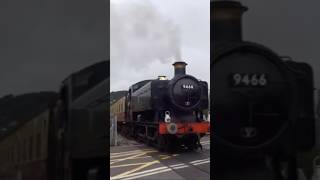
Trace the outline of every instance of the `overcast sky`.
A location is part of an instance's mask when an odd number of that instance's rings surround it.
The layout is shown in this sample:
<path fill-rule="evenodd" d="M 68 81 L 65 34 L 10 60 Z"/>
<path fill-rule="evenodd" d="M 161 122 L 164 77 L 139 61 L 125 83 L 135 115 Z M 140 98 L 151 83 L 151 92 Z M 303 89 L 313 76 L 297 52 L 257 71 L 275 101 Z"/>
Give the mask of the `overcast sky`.
<path fill-rule="evenodd" d="M 1 0 L 0 5 L 0 96 L 10 93 L 17 94 L 35 91 L 48 90 L 57 90 L 62 80 L 71 73 L 93 63 L 107 58 L 109 49 L 107 36 L 109 32 L 107 10 L 108 1 L 100 0 L 27 0 Z M 309 63 L 314 67 L 316 87 L 320 88 L 320 55 L 319 50 L 320 34 L 319 12 L 320 1 L 314 0 L 309 1 L 293 0 L 272 1 L 268 0 L 240 0 L 243 4 L 249 7 L 249 11 L 244 16 L 244 39 L 261 43 L 266 45 L 281 55 L 289 55 L 295 60 Z M 182 59 L 188 63 L 187 72 L 205 80 L 209 81 L 209 0 L 154 0 L 150 1 L 142 0 L 111 0 L 116 3 L 118 8 L 123 8 L 122 4 L 129 4 L 139 9 L 139 4 L 144 4 L 143 8 L 155 10 L 153 18 L 159 20 L 157 24 L 158 30 L 155 37 L 161 37 L 169 42 L 178 38 L 177 43 L 172 43 L 174 47 L 171 52 L 167 47 L 162 50 L 167 55 L 177 56 L 174 52 L 176 47 L 180 47 Z M 160 60 L 148 59 L 149 63 L 127 63 L 130 58 L 120 60 L 115 58 L 111 63 L 112 73 L 111 90 L 127 89 L 130 84 L 145 79 L 154 78 L 158 75 L 163 74 L 172 77 L 173 71 L 171 64 L 174 60 L 161 57 Z M 140 21 L 140 28 L 136 34 L 142 36 L 147 30 L 141 27 L 149 18 Z M 164 44 L 154 43 L 151 47 L 143 45 L 139 42 L 141 46 L 146 47 L 145 51 L 155 47 L 160 47 Z M 128 13 L 119 11 L 116 17 L 121 18 Z M 120 27 L 124 25 L 129 26 L 133 24 L 124 24 L 126 20 L 117 22 Z M 165 38 L 162 32 L 172 32 L 170 36 Z M 168 29 L 160 31 L 166 24 L 170 25 Z M 118 48 L 118 53 L 127 51 L 123 48 Z M 135 59 L 144 54 L 139 52 Z M 146 56 L 152 57 L 152 50 Z M 143 62 L 147 59 L 142 58 L 139 62 Z M 162 52 L 157 50 L 156 55 Z M 146 14 L 152 15 L 151 11 Z M 142 10 L 140 17 L 144 14 Z"/>
<path fill-rule="evenodd" d="M 177 60 L 182 60 L 188 63 L 187 69 L 187 73 L 206 81 L 210 81 L 210 69 L 209 65 L 210 61 L 210 2 L 207 0 L 160 0 L 156 1 L 144 0 L 111 0 L 111 21 L 110 19 L 111 30 L 110 34 L 111 40 L 111 47 L 110 51 L 111 61 L 111 91 L 122 90 L 127 90 L 129 86 L 141 80 L 157 78 L 158 75 L 165 75 L 172 79 L 173 73 L 173 68 L 172 63 Z"/>
<path fill-rule="evenodd" d="M 243 21 L 243 29 L 244 39 L 261 43 L 266 45 L 280 55 L 291 56 L 296 61 L 307 62 L 314 68 L 315 87 L 320 88 L 320 29 L 320 13 L 319 9 L 320 5 L 320 1 L 314 0 L 307 1 L 295 0 L 268 1 L 264 0 L 241 0 L 242 4 L 248 7 L 250 9 L 244 14 Z"/>
<path fill-rule="evenodd" d="M 73 72 L 99 61 L 106 60 L 109 49 L 107 35 L 109 34 L 107 5 L 110 3 L 104 0 L 13 0 L 2 0 L 0 3 L 0 85 L 0 97 L 6 94 L 17 94 L 47 90 L 56 90 L 59 88 L 61 81 Z"/>

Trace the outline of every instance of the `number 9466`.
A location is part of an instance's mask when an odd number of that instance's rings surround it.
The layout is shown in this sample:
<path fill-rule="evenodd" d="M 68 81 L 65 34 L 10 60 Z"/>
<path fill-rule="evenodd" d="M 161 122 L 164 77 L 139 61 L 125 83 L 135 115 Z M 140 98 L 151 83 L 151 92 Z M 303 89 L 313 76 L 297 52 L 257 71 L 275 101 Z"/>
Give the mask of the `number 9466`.
<path fill-rule="evenodd" d="M 232 75 L 232 85 L 235 86 L 266 86 L 268 82 L 265 74 L 244 74 L 236 73 Z"/>

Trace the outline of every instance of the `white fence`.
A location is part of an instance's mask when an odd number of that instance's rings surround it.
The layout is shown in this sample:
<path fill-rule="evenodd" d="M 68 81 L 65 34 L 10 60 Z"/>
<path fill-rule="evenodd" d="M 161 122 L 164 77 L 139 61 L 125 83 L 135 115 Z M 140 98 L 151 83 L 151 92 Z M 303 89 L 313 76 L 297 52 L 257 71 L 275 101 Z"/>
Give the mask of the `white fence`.
<path fill-rule="evenodd" d="M 117 117 L 115 116 L 111 116 L 110 119 L 110 146 L 116 146 L 118 145 L 117 138 Z"/>

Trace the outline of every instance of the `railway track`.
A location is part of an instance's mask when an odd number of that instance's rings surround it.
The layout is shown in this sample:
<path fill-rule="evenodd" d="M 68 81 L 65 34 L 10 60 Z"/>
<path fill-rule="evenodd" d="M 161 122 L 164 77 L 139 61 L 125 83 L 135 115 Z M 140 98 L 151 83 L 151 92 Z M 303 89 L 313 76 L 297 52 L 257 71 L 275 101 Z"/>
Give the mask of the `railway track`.
<path fill-rule="evenodd" d="M 110 180 L 129 180 L 133 179 L 156 180 L 172 179 L 173 180 L 210 180 L 210 141 L 209 136 L 202 138 L 203 150 L 188 151 L 181 149 L 171 154 L 160 152 L 154 148 L 142 144 L 130 146 L 130 145 L 114 147 L 111 148 L 110 161 Z"/>

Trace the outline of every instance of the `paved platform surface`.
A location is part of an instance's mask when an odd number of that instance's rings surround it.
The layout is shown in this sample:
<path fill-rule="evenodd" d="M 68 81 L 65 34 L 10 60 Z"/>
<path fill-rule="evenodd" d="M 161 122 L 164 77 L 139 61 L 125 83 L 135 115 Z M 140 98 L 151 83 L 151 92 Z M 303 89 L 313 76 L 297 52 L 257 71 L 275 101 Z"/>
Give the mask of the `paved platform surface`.
<path fill-rule="evenodd" d="M 201 143 L 203 147 L 203 151 L 199 149 L 194 151 L 180 150 L 172 154 L 161 152 L 154 148 L 137 142 L 132 143 L 120 146 L 115 146 L 110 148 L 110 180 L 129 180 L 133 179 L 146 180 L 210 180 L 210 139 L 209 135 L 201 138 Z"/>

